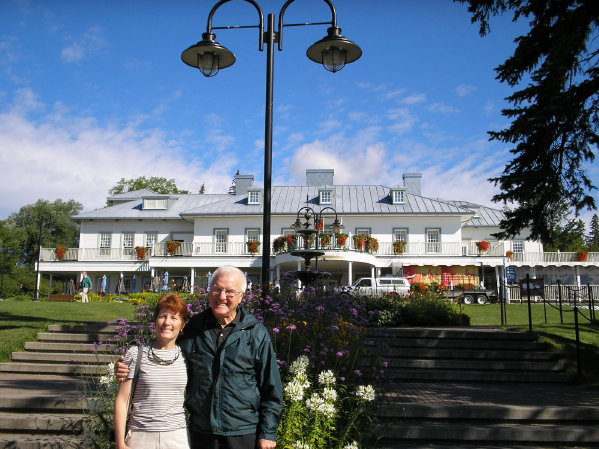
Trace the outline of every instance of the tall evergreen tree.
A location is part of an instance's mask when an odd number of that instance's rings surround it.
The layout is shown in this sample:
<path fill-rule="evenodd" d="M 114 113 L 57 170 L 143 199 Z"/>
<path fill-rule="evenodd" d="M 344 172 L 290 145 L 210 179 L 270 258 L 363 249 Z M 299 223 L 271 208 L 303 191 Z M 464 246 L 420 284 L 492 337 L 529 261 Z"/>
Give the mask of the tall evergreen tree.
<path fill-rule="evenodd" d="M 599 216 L 596 214 L 594 214 L 591 220 L 590 226 L 590 230 L 589 234 L 587 238 L 587 247 L 588 251 L 599 252 Z"/>
<path fill-rule="evenodd" d="M 514 106 L 501 112 L 512 121 L 507 129 L 489 132 L 491 139 L 514 145 L 511 151 L 513 158 L 506 166 L 501 176 L 489 180 L 502 190 L 492 199 L 508 206 L 501 224 L 502 231 L 495 236 L 509 239 L 528 227 L 532 238 L 550 242 L 551 222 L 555 220 L 554 211 L 564 203 L 577 214 L 584 209 L 594 210 L 597 206 L 591 191 L 597 190 L 583 169 L 584 163 L 593 161 L 598 142 L 599 106 L 599 41 L 597 34 L 599 19 L 599 0 L 454 0 L 469 5 L 473 23 L 479 22 L 482 37 L 490 32 L 490 18 L 511 11 L 515 20 L 526 19 L 530 21 L 529 33 L 517 38 L 515 53 L 496 69 L 498 80 L 512 87 L 522 87 L 506 99 Z"/>

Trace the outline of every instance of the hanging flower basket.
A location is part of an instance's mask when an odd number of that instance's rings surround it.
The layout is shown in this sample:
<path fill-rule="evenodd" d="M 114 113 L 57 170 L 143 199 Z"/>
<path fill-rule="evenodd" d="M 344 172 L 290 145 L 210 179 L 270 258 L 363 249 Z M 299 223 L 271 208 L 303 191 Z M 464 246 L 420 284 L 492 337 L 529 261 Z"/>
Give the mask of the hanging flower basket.
<path fill-rule="evenodd" d="M 488 241 L 484 240 L 476 242 L 477 250 L 478 248 L 479 253 L 483 253 L 487 252 L 490 248 L 490 244 Z"/>
<path fill-rule="evenodd" d="M 353 237 L 354 248 L 359 251 L 363 251 L 366 249 L 366 245 L 368 238 L 368 236 L 364 235 L 353 235 L 352 239 Z"/>
<path fill-rule="evenodd" d="M 261 243 L 258 241 L 251 240 L 246 242 L 247 248 L 249 253 L 254 254 L 258 253 L 259 247 Z"/>
<path fill-rule="evenodd" d="M 348 235 L 348 234 L 343 233 L 339 233 L 337 234 L 336 235 L 337 245 L 340 247 L 345 247 L 347 241 Z"/>
<path fill-rule="evenodd" d="M 320 219 L 315 225 L 314 229 L 317 230 L 324 230 L 324 219 Z"/>
<path fill-rule="evenodd" d="M 511 262 L 513 259 L 513 255 L 514 255 L 513 251 L 509 251 L 510 250 L 506 251 L 505 257 L 506 256 Z"/>
<path fill-rule="evenodd" d="M 405 252 L 406 242 L 401 240 L 398 240 L 393 242 L 393 249 L 395 254 L 402 254 Z"/>
<path fill-rule="evenodd" d="M 285 236 L 285 242 L 287 251 L 290 251 L 295 248 L 296 242 L 297 240 L 295 235 L 289 234 Z"/>
<path fill-rule="evenodd" d="M 181 246 L 181 242 L 172 240 L 168 240 L 166 243 L 167 253 L 171 256 L 175 255 L 178 253 Z"/>
<path fill-rule="evenodd" d="M 576 260 L 582 262 L 587 261 L 588 257 L 588 252 L 583 250 L 580 250 L 576 252 Z"/>
<path fill-rule="evenodd" d="M 148 248 L 146 247 L 141 246 L 137 246 L 134 248 L 136 252 L 136 256 L 138 260 L 145 260 L 147 257 L 148 252 Z"/>
<path fill-rule="evenodd" d="M 55 255 L 55 258 L 58 260 L 62 260 L 65 258 L 67 251 L 67 247 L 63 245 L 60 245 L 56 247 L 54 251 Z"/>
<path fill-rule="evenodd" d="M 378 239 L 374 238 L 375 237 L 368 236 L 367 240 L 366 241 L 366 248 L 368 252 L 374 253 L 378 251 L 379 245 Z"/>
<path fill-rule="evenodd" d="M 329 247 L 331 240 L 331 234 L 327 233 L 324 233 L 320 235 L 320 244 L 321 248 L 325 248 Z"/>
<path fill-rule="evenodd" d="M 279 236 L 273 240 L 273 252 L 276 253 L 283 251 L 285 244 L 286 241 L 285 236 Z"/>

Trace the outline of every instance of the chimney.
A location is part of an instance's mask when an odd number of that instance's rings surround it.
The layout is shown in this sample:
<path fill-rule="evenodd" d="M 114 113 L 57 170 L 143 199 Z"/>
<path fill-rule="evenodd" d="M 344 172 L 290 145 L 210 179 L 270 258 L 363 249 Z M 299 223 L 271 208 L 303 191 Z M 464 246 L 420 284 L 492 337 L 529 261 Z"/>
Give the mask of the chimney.
<path fill-rule="evenodd" d="M 403 182 L 407 192 L 411 194 L 415 194 L 416 195 L 421 196 L 421 181 L 422 173 L 407 173 L 403 175 Z"/>
<path fill-rule="evenodd" d="M 334 169 L 306 169 L 306 186 L 333 186 Z"/>
<path fill-rule="evenodd" d="M 234 179 L 235 187 L 235 195 L 247 195 L 248 189 L 252 187 L 254 179 L 254 175 L 246 175 L 236 174 Z"/>

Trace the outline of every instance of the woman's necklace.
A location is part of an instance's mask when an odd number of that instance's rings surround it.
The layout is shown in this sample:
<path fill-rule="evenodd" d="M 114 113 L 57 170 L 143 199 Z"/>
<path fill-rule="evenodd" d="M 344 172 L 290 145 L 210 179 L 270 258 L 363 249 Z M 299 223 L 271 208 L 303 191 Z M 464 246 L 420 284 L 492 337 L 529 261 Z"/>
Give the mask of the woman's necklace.
<path fill-rule="evenodd" d="M 164 360 L 154 353 L 153 342 L 150 346 L 150 349 L 149 356 L 152 361 L 161 365 L 172 365 L 178 358 L 180 354 L 180 349 L 177 345 L 176 347 L 177 351 L 175 358 L 171 360 Z"/>

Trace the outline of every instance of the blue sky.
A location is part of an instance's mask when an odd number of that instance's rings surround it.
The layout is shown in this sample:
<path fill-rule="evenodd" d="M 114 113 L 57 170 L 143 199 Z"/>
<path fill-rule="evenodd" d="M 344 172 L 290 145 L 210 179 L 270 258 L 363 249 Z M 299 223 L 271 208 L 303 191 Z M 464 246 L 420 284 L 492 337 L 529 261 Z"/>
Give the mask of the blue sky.
<path fill-rule="evenodd" d="M 207 193 L 226 193 L 236 170 L 263 180 L 264 122 L 266 52 L 259 52 L 257 29 L 216 30 L 217 41 L 237 54 L 237 63 L 209 79 L 181 62 L 180 52 L 201 39 L 213 1 L 121 0 L 3 0 L 0 4 L 0 163 L 5 169 L 1 192 L 0 219 L 39 198 L 80 200 L 86 211 L 103 206 L 107 192 L 121 177 L 158 176 L 175 179 L 178 186 L 196 193 L 204 182 Z M 336 0 L 338 23 L 344 35 L 362 47 L 363 57 L 334 75 L 306 58 L 305 49 L 326 35 L 326 26 L 288 27 L 284 34 L 284 50 L 275 54 L 273 184 L 304 184 L 306 168 L 334 168 L 336 184 L 402 184 L 402 173 L 421 172 L 424 196 L 468 200 L 489 205 L 496 188 L 485 179 L 499 175 L 510 156 L 506 145 L 488 141 L 487 131 L 508 125 L 500 113 L 511 90 L 495 80 L 494 68 L 513 52 L 513 39 L 526 29 L 526 23 L 512 23 L 509 17 L 494 19 L 491 34 L 481 39 L 464 6 L 447 0 Z M 298 0 L 287 8 L 285 24 L 330 21 L 330 11 L 323 0 Z M 251 4 L 235 0 L 222 6 L 214 16 L 213 26 L 256 25 L 259 19 Z M 258 0 L 264 12 L 278 14 L 284 0 Z M 595 184 L 599 184 L 599 172 L 594 165 L 587 168 Z"/>

